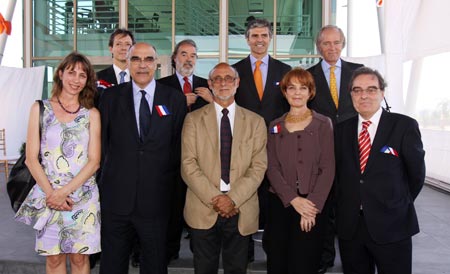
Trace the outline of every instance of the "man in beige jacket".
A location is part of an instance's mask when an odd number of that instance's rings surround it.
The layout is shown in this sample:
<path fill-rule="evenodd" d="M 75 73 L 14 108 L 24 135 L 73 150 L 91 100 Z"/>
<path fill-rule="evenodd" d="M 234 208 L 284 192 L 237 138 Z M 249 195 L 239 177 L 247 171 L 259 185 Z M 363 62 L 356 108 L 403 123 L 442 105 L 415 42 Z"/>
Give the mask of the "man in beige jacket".
<path fill-rule="evenodd" d="M 252 233 L 257 232 L 259 210 L 257 190 L 264 176 L 267 166 L 266 142 L 267 136 L 267 130 L 263 118 L 254 113 L 236 105 L 234 98 L 239 82 L 239 77 L 237 71 L 226 63 L 220 63 L 213 68 L 209 74 L 208 84 L 214 95 L 214 103 L 204 107 L 187 115 L 184 123 L 182 135 L 182 161 L 181 174 L 188 187 L 184 212 L 185 220 L 191 228 L 192 245 L 194 256 L 194 266 L 196 273 L 217 273 L 219 265 L 219 256 L 222 250 L 222 260 L 225 273 L 246 273 L 248 241 Z"/>

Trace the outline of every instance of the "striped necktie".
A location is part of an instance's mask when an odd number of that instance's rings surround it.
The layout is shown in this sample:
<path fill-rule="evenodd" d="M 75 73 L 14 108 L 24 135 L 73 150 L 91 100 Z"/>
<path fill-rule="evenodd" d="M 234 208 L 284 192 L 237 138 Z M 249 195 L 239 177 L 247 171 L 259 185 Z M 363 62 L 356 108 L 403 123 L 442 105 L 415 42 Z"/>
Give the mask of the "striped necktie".
<path fill-rule="evenodd" d="M 368 128 L 371 124 L 373 122 L 369 121 L 363 121 L 362 124 L 362 129 L 359 135 L 358 141 L 359 143 L 359 151 L 360 165 L 360 169 L 361 173 L 363 173 L 365 169 L 370 152 L 371 148 L 371 144 L 370 137 L 368 130 Z"/>

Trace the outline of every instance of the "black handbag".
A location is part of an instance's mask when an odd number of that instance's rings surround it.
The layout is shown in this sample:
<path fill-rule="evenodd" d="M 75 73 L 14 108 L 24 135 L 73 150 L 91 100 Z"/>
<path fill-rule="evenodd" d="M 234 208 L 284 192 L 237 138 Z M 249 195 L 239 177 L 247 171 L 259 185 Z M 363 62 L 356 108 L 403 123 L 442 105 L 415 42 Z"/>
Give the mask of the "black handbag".
<path fill-rule="evenodd" d="M 32 176 L 28 168 L 25 164 L 26 155 L 25 148 L 20 157 L 16 162 L 12 168 L 9 177 L 7 184 L 7 192 L 10 199 L 12 208 L 16 213 L 20 207 L 25 199 L 32 188 L 36 183 L 35 179 Z M 39 104 L 40 108 L 39 127 L 39 137 L 41 141 L 42 128 L 43 126 L 43 120 L 44 106 L 42 100 L 36 100 Z"/>

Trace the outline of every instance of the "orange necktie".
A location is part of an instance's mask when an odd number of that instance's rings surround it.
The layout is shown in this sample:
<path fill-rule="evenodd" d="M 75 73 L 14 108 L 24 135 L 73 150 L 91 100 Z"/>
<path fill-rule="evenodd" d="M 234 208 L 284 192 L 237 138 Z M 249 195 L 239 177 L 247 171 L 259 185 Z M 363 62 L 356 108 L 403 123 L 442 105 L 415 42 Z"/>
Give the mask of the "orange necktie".
<path fill-rule="evenodd" d="M 259 61 L 256 61 L 254 73 L 254 79 L 257 90 L 259 97 L 260 100 L 262 100 L 264 90 L 263 85 L 262 72 L 261 74 L 260 66 L 262 62 L 263 61 L 257 60 Z"/>

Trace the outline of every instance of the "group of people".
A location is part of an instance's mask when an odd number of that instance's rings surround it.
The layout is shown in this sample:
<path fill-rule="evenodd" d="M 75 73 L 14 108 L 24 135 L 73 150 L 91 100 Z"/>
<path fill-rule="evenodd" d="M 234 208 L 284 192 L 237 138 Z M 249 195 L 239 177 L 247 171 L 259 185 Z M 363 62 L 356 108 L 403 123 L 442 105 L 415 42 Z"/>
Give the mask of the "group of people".
<path fill-rule="evenodd" d="M 334 241 L 337 232 L 344 273 L 411 273 L 412 236 L 419 231 L 414 202 L 422 187 L 425 174 L 424 153 L 417 121 L 406 116 L 387 112 L 381 106 L 386 86 L 384 79 L 376 70 L 342 60 L 340 54 L 345 45 L 344 33 L 336 26 L 324 26 L 317 35 L 316 46 L 323 59 L 310 69 L 293 68 L 270 56 L 268 50 L 272 36 L 271 23 L 264 19 L 256 19 L 248 23 L 245 37 L 250 48 L 249 56 L 235 64 L 220 63 L 214 66 L 206 79 L 194 75 L 198 46 L 189 39 L 177 43 L 172 56 L 173 75 L 156 80 L 157 49 L 149 43 L 135 42 L 132 33 L 120 28 L 111 35 L 109 46 L 114 64 L 96 75 L 102 89 L 97 91 L 94 70 L 86 57 L 76 52 L 69 54 L 56 69 L 51 99 L 44 100 L 42 132 L 39 136 L 39 104 L 34 104 L 31 109 L 26 146 L 27 164 L 37 183 L 15 216 L 17 220 L 33 225 L 37 231 L 36 251 L 47 258 L 47 273 L 66 273 L 66 259 L 70 259 L 72 273 L 89 273 L 89 255 L 101 252 L 100 274 L 128 273 L 129 259 L 133 249 L 137 255 L 141 273 L 167 273 L 167 264 L 179 256 L 181 234 L 185 225 L 189 229 L 195 273 L 203 274 L 218 273 L 220 256 L 225 273 L 246 273 L 247 265 L 254 257 L 252 234 L 264 228 L 263 248 L 267 255 L 267 272 L 272 274 L 295 273 L 324 273 L 334 262 Z"/>

